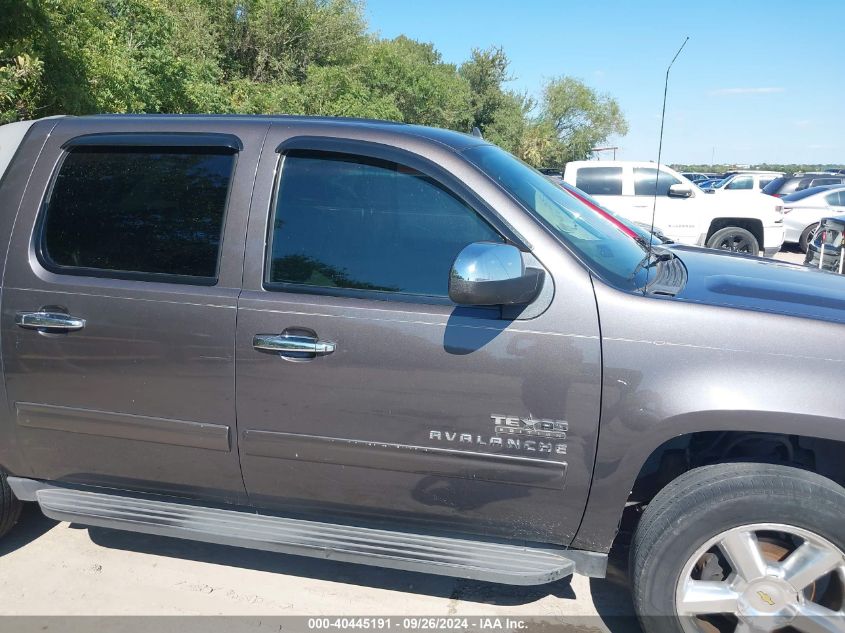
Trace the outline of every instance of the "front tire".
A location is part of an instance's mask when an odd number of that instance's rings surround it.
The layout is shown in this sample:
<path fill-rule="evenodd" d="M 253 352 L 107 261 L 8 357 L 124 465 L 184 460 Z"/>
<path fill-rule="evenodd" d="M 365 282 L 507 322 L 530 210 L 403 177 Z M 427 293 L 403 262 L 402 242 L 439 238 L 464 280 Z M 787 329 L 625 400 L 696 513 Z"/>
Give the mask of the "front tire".
<path fill-rule="evenodd" d="M 845 631 L 845 522 L 841 516 L 845 507 L 845 489 L 817 474 L 790 467 L 763 464 L 735 463 L 701 467 L 679 477 L 659 492 L 645 510 L 631 545 L 631 574 L 635 607 L 646 633 L 742 633 L 761 630 Z"/>
<path fill-rule="evenodd" d="M 0 471 L 0 538 L 10 531 L 17 521 L 20 515 L 22 504 L 14 495 L 9 486 L 7 480 L 7 473 Z"/>
<path fill-rule="evenodd" d="M 755 256 L 759 255 L 760 249 L 759 243 L 755 236 L 748 230 L 740 227 L 725 227 L 713 233 L 706 243 L 706 247 L 717 249 L 749 254 Z"/>

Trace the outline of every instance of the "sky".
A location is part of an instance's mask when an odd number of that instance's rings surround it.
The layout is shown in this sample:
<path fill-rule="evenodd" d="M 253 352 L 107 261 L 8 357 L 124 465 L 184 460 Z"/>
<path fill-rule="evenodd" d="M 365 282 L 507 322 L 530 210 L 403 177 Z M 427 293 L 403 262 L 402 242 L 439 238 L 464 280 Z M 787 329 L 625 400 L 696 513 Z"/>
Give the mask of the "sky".
<path fill-rule="evenodd" d="M 592 87 L 617 99 L 628 121 L 629 133 L 608 143 L 621 147 L 616 158 L 634 160 L 657 160 L 664 78 L 667 66 L 687 35 L 690 39 L 670 72 L 662 161 L 669 163 L 845 163 L 845 0 L 749 0 L 690 2 L 643 0 L 366 0 L 366 14 L 370 30 L 388 39 L 402 34 L 435 45 L 446 62 L 458 64 L 467 59 L 472 49 L 501 45 L 510 59 L 511 89 L 539 96 L 545 81 L 560 75 L 576 76 Z"/>

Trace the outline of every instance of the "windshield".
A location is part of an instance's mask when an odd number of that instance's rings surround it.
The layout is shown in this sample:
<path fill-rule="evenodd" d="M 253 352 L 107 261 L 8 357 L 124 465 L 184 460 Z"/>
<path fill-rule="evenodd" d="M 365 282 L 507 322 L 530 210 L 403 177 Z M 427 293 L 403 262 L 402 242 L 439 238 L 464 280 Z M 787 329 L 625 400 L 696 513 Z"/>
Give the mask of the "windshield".
<path fill-rule="evenodd" d="M 625 288 L 641 287 L 645 280 L 645 272 L 641 269 L 634 275 L 646 254 L 645 247 L 622 232 L 618 227 L 585 204 L 551 182 L 541 174 L 498 147 L 490 145 L 482 145 L 465 150 L 465 155 L 484 171 L 562 240 L 587 265 L 597 274 L 609 282 Z"/>

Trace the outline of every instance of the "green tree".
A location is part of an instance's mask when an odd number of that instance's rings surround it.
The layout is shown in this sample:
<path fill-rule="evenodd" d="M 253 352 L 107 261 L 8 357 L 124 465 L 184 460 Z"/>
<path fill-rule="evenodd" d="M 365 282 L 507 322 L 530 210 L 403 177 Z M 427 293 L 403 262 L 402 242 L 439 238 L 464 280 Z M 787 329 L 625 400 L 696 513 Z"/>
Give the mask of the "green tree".
<path fill-rule="evenodd" d="M 392 101 L 398 115 L 390 118 L 407 122 L 462 129 L 468 125 L 467 113 L 468 109 L 469 90 L 465 82 L 459 77 L 455 66 L 443 62 L 440 55 L 432 45 L 415 41 L 403 36 L 390 40 L 373 40 L 356 68 L 362 83 L 366 84 L 379 99 Z"/>
<path fill-rule="evenodd" d="M 43 62 L 24 53 L 11 59 L 4 59 L 4 53 L 0 49 L 0 124 L 34 117 L 38 115 L 38 106 L 41 95 L 41 79 L 43 72 Z"/>
<path fill-rule="evenodd" d="M 561 166 L 569 161 L 586 159 L 594 146 L 606 142 L 611 135 L 626 135 L 628 127 L 619 105 L 612 97 L 597 92 L 578 79 L 564 76 L 551 81 L 544 87 L 539 118 L 543 122 L 553 127 L 557 142 L 546 158 L 548 166 Z"/>
<path fill-rule="evenodd" d="M 537 166 L 559 165 L 569 159 L 586 157 L 591 147 L 614 134 L 625 134 L 626 124 L 617 103 L 574 79 L 563 77 L 548 83 L 539 102 L 507 88 L 509 60 L 501 47 L 473 50 L 469 60 L 459 66 L 445 62 L 434 46 L 402 36 L 387 40 L 368 34 L 361 0 L 0 0 L 0 122 L 54 114 L 83 114 L 103 112 L 227 112 L 312 114 L 369 117 L 430 125 L 468 132 L 478 126 L 484 137 Z"/>
<path fill-rule="evenodd" d="M 512 152 L 518 153 L 529 126 L 528 116 L 535 104 L 527 97 L 505 89 L 503 85 L 512 79 L 508 74 L 509 60 L 501 47 L 493 47 L 484 50 L 473 49 L 470 59 L 460 66 L 459 73 L 468 83 L 470 92 L 469 104 L 471 109 L 470 129 L 477 127 L 485 138 Z"/>
<path fill-rule="evenodd" d="M 344 66 L 353 62 L 367 42 L 362 6 L 354 0 L 234 0 L 196 0 L 210 13 L 213 23 L 220 25 L 217 32 L 222 48 L 222 68 L 227 78 L 246 78 L 260 83 L 277 82 L 304 82 L 311 66 Z"/>

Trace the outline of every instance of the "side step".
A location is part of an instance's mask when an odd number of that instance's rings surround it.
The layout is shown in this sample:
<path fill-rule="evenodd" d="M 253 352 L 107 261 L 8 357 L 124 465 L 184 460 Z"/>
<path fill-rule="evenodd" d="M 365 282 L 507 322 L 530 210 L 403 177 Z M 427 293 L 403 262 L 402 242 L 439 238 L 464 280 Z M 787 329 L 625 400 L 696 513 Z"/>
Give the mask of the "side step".
<path fill-rule="evenodd" d="M 249 512 L 217 509 L 166 501 L 120 496 L 115 494 L 51 486 L 38 481 L 9 477 L 9 483 L 18 498 L 37 501 L 46 516 L 58 520 L 213 543 L 397 569 L 517 585 L 545 584 L 570 575 L 575 571 L 575 562 L 566 556 L 567 551 L 391 531 L 261 515 Z"/>

